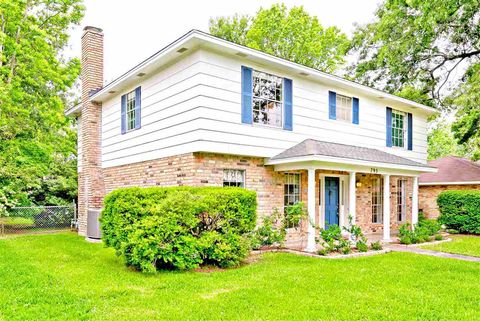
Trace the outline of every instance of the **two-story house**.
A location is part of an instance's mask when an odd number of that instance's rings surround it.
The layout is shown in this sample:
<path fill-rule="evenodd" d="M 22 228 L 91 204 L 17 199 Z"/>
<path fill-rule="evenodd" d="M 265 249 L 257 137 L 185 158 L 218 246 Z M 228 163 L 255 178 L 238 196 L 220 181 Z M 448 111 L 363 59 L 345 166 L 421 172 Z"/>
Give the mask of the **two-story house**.
<path fill-rule="evenodd" d="M 99 28 L 85 27 L 82 39 L 82 103 L 66 112 L 78 118 L 79 234 L 86 234 L 87 210 L 101 208 L 104 195 L 117 188 L 128 186 L 159 186 L 180 185 L 209 186 L 238 186 L 257 191 L 259 217 L 301 201 L 307 205 L 309 219 L 289 233 L 290 245 L 312 251 L 315 246 L 315 230 L 311 222 L 324 227 L 330 224 L 348 225 L 348 216 L 367 233 L 380 233 L 387 242 L 402 223 L 416 223 L 418 218 L 418 175 L 423 172 L 436 172 L 427 165 L 427 117 L 437 111 L 429 107 L 368 87 L 193 30 L 153 55 L 107 85 L 103 86 L 103 34 Z"/>

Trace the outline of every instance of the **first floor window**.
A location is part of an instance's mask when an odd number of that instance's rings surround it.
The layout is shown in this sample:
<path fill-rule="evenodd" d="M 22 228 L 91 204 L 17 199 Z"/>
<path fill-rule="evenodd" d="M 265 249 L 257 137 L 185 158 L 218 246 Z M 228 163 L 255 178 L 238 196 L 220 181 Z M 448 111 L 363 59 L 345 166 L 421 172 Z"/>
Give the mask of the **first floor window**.
<path fill-rule="evenodd" d="M 396 110 L 392 110 L 392 146 L 397 147 L 405 148 L 406 144 L 405 142 L 406 140 L 406 136 L 407 130 L 406 128 L 407 124 L 405 120 L 407 115 L 403 112 Z"/>
<path fill-rule="evenodd" d="M 336 97 L 336 119 L 345 121 L 350 122 L 352 121 L 352 98 L 350 97 L 337 94 Z"/>
<path fill-rule="evenodd" d="M 383 219 L 383 180 L 380 178 L 374 178 L 372 182 L 372 223 L 382 223 Z"/>
<path fill-rule="evenodd" d="M 285 173 L 284 180 L 284 212 L 286 213 L 289 206 L 295 205 L 301 201 L 300 186 L 300 174 L 296 173 Z M 298 227 L 299 222 L 291 223 L 287 222 L 287 227 Z"/>
<path fill-rule="evenodd" d="M 397 182 L 397 204 L 396 208 L 397 216 L 397 220 L 400 222 L 404 222 L 406 219 L 406 185 L 407 181 L 404 179 L 399 179 Z"/>
<path fill-rule="evenodd" d="M 283 114 L 283 78 L 263 72 L 254 70 L 253 73 L 253 121 L 254 123 L 278 127 L 283 127 L 283 122 L 282 118 Z"/>
<path fill-rule="evenodd" d="M 243 170 L 231 169 L 225 169 L 223 173 L 223 186 L 226 187 L 244 187 L 245 185 L 245 171 Z"/>

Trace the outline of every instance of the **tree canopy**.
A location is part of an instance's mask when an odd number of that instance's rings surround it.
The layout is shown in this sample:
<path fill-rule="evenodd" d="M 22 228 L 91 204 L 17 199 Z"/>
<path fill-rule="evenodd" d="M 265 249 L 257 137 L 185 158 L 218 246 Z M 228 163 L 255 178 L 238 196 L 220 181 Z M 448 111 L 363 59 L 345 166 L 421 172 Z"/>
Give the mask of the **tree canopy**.
<path fill-rule="evenodd" d="M 227 17 L 210 18 L 209 28 L 212 35 L 243 45 L 304 65 L 327 72 L 332 72 L 345 62 L 345 55 L 349 47 L 349 41 L 346 35 L 336 27 L 323 27 L 316 16 L 312 16 L 306 12 L 302 6 L 289 9 L 283 4 L 276 4 L 267 9 L 260 8 L 255 16 L 243 15 L 235 15 Z"/>
<path fill-rule="evenodd" d="M 1 0 L 0 5 L 0 189 L 0 210 L 16 205 L 41 204 L 56 204 L 72 200 L 76 195 L 76 135 L 71 122 L 63 114 L 69 95 L 69 91 L 80 74 L 80 63 L 78 59 L 67 59 L 62 56 L 62 50 L 67 45 L 69 28 L 73 25 L 78 24 L 83 16 L 84 8 L 81 0 Z"/>
<path fill-rule="evenodd" d="M 456 139 L 469 148 L 469 155 L 475 159 L 480 158 L 479 134 L 480 116 L 479 108 L 480 66 L 480 2 L 475 0 L 387 0 L 376 11 L 374 21 L 363 26 L 358 26 L 353 38 L 351 52 L 355 58 L 350 70 L 350 75 L 360 82 L 428 105 L 437 107 L 444 111 L 456 111 L 457 118 L 452 127 Z"/>

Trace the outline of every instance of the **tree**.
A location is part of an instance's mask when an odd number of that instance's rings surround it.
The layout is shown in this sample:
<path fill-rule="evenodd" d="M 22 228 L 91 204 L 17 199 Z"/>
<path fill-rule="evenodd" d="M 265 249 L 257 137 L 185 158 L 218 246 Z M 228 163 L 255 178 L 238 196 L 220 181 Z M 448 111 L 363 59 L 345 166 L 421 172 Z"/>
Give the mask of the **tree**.
<path fill-rule="evenodd" d="M 241 15 L 211 19 L 209 25 L 210 33 L 221 38 L 301 64 L 327 72 L 334 72 L 345 60 L 345 55 L 349 46 L 349 39 L 336 27 L 323 28 L 316 16 L 311 16 L 301 7 L 294 7 L 289 10 L 284 4 L 276 4 L 268 9 L 260 8 L 255 16 Z"/>
<path fill-rule="evenodd" d="M 73 25 L 78 24 L 83 16 L 84 8 L 81 0 L 1 0 L 0 5 L 0 189 L 0 210 L 16 205 L 39 204 L 56 204 L 69 201 L 76 195 L 76 166 L 75 155 L 76 135 L 71 122 L 64 115 L 64 109 L 67 103 L 68 92 L 80 74 L 80 63 L 78 59 L 65 59 L 62 55 L 62 49 L 67 45 L 69 28 Z"/>
<path fill-rule="evenodd" d="M 449 156 L 465 156 L 466 150 L 458 145 L 457 141 L 454 136 L 451 130 L 451 126 L 448 125 L 443 122 L 439 122 L 436 127 L 432 129 L 428 135 L 428 160 L 434 160 L 442 157 Z"/>
<path fill-rule="evenodd" d="M 402 95 L 408 91 L 407 97 L 428 105 L 438 107 L 444 111 L 455 110 L 458 118 L 452 128 L 459 142 L 473 149 L 469 154 L 479 158 L 478 132 L 479 126 L 478 102 L 480 51 L 480 2 L 475 0 L 387 0 L 377 9 L 375 21 L 363 26 L 358 26 L 353 38 L 351 53 L 358 58 L 350 67 L 350 75 L 360 82 L 393 93 Z"/>

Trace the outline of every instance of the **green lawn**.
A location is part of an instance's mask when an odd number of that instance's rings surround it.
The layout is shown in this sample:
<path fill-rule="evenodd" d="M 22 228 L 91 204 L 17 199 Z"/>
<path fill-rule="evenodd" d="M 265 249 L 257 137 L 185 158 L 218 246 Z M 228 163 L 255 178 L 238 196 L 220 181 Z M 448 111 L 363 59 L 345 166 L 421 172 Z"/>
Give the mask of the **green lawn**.
<path fill-rule="evenodd" d="M 100 244 L 90 244 L 74 234 L 24 236 L 0 240 L 0 320 L 155 320 L 159 319 L 182 320 L 480 320 L 480 264 L 404 253 L 392 253 L 370 257 L 342 260 L 317 259 L 282 253 L 264 255 L 258 261 L 236 269 L 210 273 L 200 272 L 163 272 L 151 275 L 145 275 L 127 269 L 111 249 L 106 249 Z"/>
<path fill-rule="evenodd" d="M 451 237 L 453 241 L 438 244 L 434 245 L 429 245 L 423 246 L 420 248 L 426 249 L 444 252 L 480 257 L 480 236 L 455 235 Z"/>

